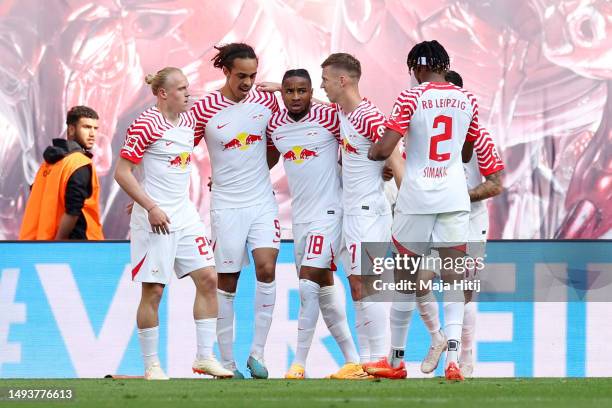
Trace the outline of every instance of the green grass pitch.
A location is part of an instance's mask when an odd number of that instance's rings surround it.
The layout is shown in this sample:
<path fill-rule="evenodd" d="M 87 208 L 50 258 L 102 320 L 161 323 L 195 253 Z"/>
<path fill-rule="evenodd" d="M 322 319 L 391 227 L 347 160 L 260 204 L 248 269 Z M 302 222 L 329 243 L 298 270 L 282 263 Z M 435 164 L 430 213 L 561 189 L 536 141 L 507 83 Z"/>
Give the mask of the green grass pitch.
<path fill-rule="evenodd" d="M 340 381 L 336 380 L 311 380 L 297 381 L 275 380 L 172 380 L 164 382 L 147 382 L 143 380 L 80 379 L 62 380 L 0 380 L 0 407 L 117 407 L 191 407 L 223 408 L 228 407 L 260 407 L 264 408 L 323 407 L 333 408 L 348 407 L 436 407 L 447 406 L 455 408 L 474 407 L 500 408 L 505 407 L 533 408 L 538 407 L 612 407 L 612 379 L 474 379 L 459 383 L 449 383 L 442 379 L 433 379 Z M 73 389 L 74 400 L 60 401 L 43 400 L 14 402 L 6 399 L 8 389 Z"/>

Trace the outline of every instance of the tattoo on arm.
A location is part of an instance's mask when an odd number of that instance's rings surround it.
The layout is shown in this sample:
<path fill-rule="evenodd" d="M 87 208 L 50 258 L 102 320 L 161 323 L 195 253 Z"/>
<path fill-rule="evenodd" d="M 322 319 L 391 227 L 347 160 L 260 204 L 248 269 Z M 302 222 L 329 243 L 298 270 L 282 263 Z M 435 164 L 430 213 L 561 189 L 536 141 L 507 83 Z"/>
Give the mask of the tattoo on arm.
<path fill-rule="evenodd" d="M 499 171 L 485 177 L 485 181 L 469 191 L 470 199 L 471 202 L 481 201 L 498 195 L 503 191 L 503 183 L 502 179 L 503 171 Z"/>

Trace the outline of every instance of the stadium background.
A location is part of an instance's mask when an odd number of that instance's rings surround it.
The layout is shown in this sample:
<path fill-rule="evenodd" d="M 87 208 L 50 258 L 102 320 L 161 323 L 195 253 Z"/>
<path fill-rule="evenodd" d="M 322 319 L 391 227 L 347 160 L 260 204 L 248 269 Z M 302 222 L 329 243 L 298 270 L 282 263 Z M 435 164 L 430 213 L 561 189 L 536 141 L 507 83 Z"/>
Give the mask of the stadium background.
<path fill-rule="evenodd" d="M 505 193 L 491 201 L 491 238 L 609 238 L 612 225 L 611 177 L 612 57 L 612 6 L 609 1 L 587 0 L 485 0 L 347 1 L 255 1 L 233 0 L 218 1 L 48 0 L 43 8 L 38 0 L 4 1 L 0 3 L 0 221 L 0 239 L 16 238 L 27 195 L 44 150 L 52 138 L 63 136 L 66 109 L 80 103 L 94 107 L 101 115 L 100 130 L 94 160 L 101 179 L 104 228 L 107 238 L 120 239 L 128 237 L 127 200 L 111 177 L 127 125 L 154 100 L 142 78 L 166 65 L 180 66 L 188 75 L 194 97 L 222 86 L 223 76 L 210 64 L 214 45 L 243 39 L 254 46 L 260 58 L 258 79 L 279 81 L 286 68 L 304 67 L 311 71 L 318 97 L 324 97 L 320 88 L 320 63 L 331 51 L 353 52 L 364 65 L 360 91 L 388 113 L 397 94 L 411 83 L 404 60 L 413 43 L 436 37 L 449 51 L 453 68 L 464 76 L 466 88 L 478 95 L 481 121 L 497 139 L 506 165 Z M 195 153 L 192 194 L 204 219 L 208 221 L 209 198 L 205 187 L 209 177 L 209 160 L 204 146 Z M 284 237 L 290 238 L 290 205 L 284 172 L 279 164 L 271 173 L 280 204 Z"/>
<path fill-rule="evenodd" d="M 52 138 L 64 136 L 66 109 L 77 104 L 89 104 L 101 114 L 101 124 L 94 162 L 101 178 L 103 219 L 107 238 L 128 238 L 127 198 L 112 180 L 115 160 L 128 124 L 154 100 L 143 82 L 144 75 L 166 65 L 180 66 L 189 77 L 194 98 L 223 84 L 223 76 L 210 65 L 214 44 L 244 40 L 254 45 L 260 57 L 259 80 L 278 80 L 287 68 L 303 67 L 311 70 L 317 97 L 324 97 L 319 87 L 320 63 L 331 51 L 348 51 L 360 58 L 364 68 L 361 92 L 387 112 L 399 91 L 410 84 L 404 58 L 413 43 L 434 37 L 448 48 L 454 68 L 463 74 L 467 87 L 479 97 L 481 120 L 495 137 L 507 165 L 504 194 L 491 201 L 491 238 L 611 238 L 612 218 L 610 179 L 612 91 L 612 11 L 609 1 L 500 0 L 496 1 L 247 1 L 233 0 L 217 1 L 48 0 L 43 8 L 37 0 L 4 0 L 0 8 L 0 239 L 15 239 L 28 192 L 44 150 Z M 98 377 L 108 373 L 142 374 L 133 318 L 139 291 L 126 275 L 128 258 L 127 243 L 81 244 L 0 244 L 0 377 Z M 612 336 L 610 317 L 612 303 L 565 301 L 561 295 L 559 302 L 479 303 L 477 376 L 612 376 L 612 361 L 605 342 Z M 578 272 L 594 268 L 604 276 L 612 274 L 610 242 L 492 242 L 489 261 L 516 270 L 516 276 L 533 279 L 536 264 L 568 265 L 566 244 L 585 250 L 571 261 Z M 189 283 L 173 281 L 162 306 L 161 356 L 170 376 L 188 376 L 194 342 Z M 278 302 L 266 356 L 273 376 L 281 376 L 291 358 L 299 302 L 290 242 L 283 243 L 278 272 Z M 237 300 L 236 355 L 242 368 L 248 352 L 252 322 L 253 273 L 248 269 L 242 276 Z M 309 362 L 309 374 L 316 377 L 332 373 L 341 356 L 320 320 Z M 208 159 L 205 147 L 198 148 L 193 162 L 192 195 L 204 220 L 208 222 Z M 283 169 L 278 165 L 272 172 L 286 238 L 290 237 L 290 204 Z M 427 350 L 427 334 L 416 318 L 409 342 L 410 376 L 418 376 L 417 363 Z M 526 262 L 516 255 L 530 249 L 535 255 Z M 573 288 L 565 285 L 569 298 Z M 339 283 L 347 284 L 340 272 Z"/>

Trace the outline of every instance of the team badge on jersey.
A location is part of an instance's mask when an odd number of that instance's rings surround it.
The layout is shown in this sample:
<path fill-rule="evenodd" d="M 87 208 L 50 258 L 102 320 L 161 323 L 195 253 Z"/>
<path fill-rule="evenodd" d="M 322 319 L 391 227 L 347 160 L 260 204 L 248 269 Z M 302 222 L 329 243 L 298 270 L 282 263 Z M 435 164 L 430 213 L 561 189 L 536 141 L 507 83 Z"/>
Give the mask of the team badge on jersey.
<path fill-rule="evenodd" d="M 240 132 L 232 139 L 225 143 L 221 142 L 223 146 L 223 150 L 239 149 L 240 150 L 249 150 L 250 146 L 259 142 L 263 140 L 261 135 L 249 134 L 246 132 Z"/>
<path fill-rule="evenodd" d="M 304 148 L 301 146 L 295 146 L 283 154 L 283 160 L 291 161 L 297 164 L 301 164 L 305 161 L 318 156 L 316 151 Z"/>
<path fill-rule="evenodd" d="M 183 169 L 184 169 L 190 164 L 191 160 L 191 154 L 187 152 L 181 152 L 181 153 L 173 158 L 169 159 L 169 167 L 177 167 Z"/>
<path fill-rule="evenodd" d="M 352 145 L 346 137 L 343 137 L 341 143 L 342 147 L 346 153 L 353 154 L 357 154 L 358 152 L 357 148 Z"/>

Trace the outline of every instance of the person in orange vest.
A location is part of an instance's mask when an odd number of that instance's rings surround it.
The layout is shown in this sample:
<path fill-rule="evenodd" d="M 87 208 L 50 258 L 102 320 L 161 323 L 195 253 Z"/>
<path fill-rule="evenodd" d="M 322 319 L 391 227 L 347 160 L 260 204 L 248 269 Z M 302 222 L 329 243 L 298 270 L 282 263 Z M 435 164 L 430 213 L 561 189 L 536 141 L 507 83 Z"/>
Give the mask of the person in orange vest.
<path fill-rule="evenodd" d="M 20 240 L 104 240 L 100 219 L 99 200 L 99 181 L 93 164 L 90 150 L 95 144 L 99 116 L 92 108 L 85 106 L 74 106 L 67 112 L 67 139 L 53 139 L 52 145 L 46 148 L 43 154 L 44 161 L 36 175 L 25 210 L 19 236 Z"/>

